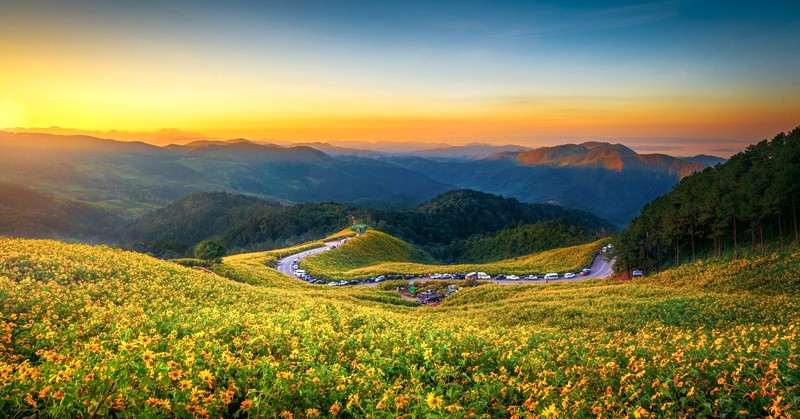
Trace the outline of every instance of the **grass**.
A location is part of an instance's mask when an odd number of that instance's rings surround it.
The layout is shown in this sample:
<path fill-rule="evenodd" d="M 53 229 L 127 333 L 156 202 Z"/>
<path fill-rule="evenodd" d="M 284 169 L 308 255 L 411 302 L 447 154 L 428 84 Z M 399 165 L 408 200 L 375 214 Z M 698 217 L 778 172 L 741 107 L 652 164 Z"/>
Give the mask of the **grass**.
<path fill-rule="evenodd" d="M 637 281 L 615 282 L 603 280 L 543 285 L 486 285 L 453 293 L 440 307 L 409 307 L 394 294 L 373 288 L 312 286 L 280 274 L 266 265 L 267 254 L 228 256 L 219 266 L 256 285 L 242 283 L 131 252 L 51 241 L 0 238 L 0 412 L 9 417 L 86 417 L 95 416 L 144 417 L 313 417 L 317 416 L 386 417 L 548 416 L 559 417 L 699 417 L 703 416 L 790 417 L 800 416 L 800 307 L 793 286 L 779 282 L 783 270 L 793 274 L 800 248 L 751 264 L 721 263 L 707 272 L 731 274 L 731 278 L 703 278 L 708 264 L 686 267 L 675 282 L 671 272 Z M 752 289 L 742 278 L 762 277 L 766 284 Z"/>
<path fill-rule="evenodd" d="M 485 264 L 468 264 L 438 265 L 423 261 L 429 258 L 411 245 L 376 231 L 368 231 L 367 235 L 358 238 L 338 249 L 308 258 L 302 262 L 303 269 L 315 276 L 348 279 L 359 279 L 397 273 L 405 274 L 452 273 L 486 272 L 491 275 L 503 273 L 520 275 L 575 271 L 589 265 L 597 251 L 607 239 L 597 241 L 592 243 L 547 251 Z"/>

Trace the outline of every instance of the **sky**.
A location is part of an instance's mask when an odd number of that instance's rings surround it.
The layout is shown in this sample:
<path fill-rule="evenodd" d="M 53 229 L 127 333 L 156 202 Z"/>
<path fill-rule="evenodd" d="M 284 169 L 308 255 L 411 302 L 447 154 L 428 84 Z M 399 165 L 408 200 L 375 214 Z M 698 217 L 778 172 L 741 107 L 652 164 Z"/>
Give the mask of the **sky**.
<path fill-rule="evenodd" d="M 475 142 L 537 146 L 592 140 L 622 142 L 640 151 L 728 155 L 750 144 L 800 125 L 800 1 L 733 2 L 729 1 L 574 1 L 570 2 L 506 1 L 181 1 L 87 1 L 0 1 L 0 127 L 60 127 L 88 130 L 154 131 L 172 127 L 220 138 L 244 138 L 290 141 L 408 141 L 459 144 Z"/>

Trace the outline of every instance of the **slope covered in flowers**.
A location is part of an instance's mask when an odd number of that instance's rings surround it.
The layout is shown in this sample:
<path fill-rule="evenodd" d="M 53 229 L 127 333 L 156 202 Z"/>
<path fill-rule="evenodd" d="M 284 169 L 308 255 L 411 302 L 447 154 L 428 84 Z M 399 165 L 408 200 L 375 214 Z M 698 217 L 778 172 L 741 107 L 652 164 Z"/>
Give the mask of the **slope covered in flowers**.
<path fill-rule="evenodd" d="M 243 275 L 261 285 L 241 283 L 129 252 L 49 241 L 0 239 L 0 411 L 12 416 L 90 417 L 94 415 L 207 417 L 222 416 L 312 417 L 317 416 L 467 416 L 472 413 L 496 416 L 642 416 L 650 414 L 685 417 L 728 414 L 749 417 L 800 415 L 798 304 L 787 296 L 709 291 L 651 283 L 614 283 L 606 281 L 540 286 L 484 286 L 455 293 L 440 308 L 408 307 L 390 293 L 368 288 L 316 287 L 282 276 L 262 264 L 251 263 Z M 243 257 L 221 264 L 231 272 L 241 268 Z"/>

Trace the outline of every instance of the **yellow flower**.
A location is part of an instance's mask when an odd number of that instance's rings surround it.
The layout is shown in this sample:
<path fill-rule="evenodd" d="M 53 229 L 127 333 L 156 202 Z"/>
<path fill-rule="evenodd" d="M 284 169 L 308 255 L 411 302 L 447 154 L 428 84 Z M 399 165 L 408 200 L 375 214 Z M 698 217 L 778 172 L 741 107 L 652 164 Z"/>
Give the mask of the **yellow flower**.
<path fill-rule="evenodd" d="M 211 372 L 207 369 L 203 370 L 198 373 L 198 377 L 202 380 L 206 381 L 213 378 L 213 376 Z"/>
<path fill-rule="evenodd" d="M 155 353 L 149 350 L 147 350 L 143 352 L 142 357 L 142 358 L 144 362 L 147 366 L 152 366 L 152 364 L 155 358 Z"/>
<path fill-rule="evenodd" d="M 434 409 L 438 409 L 441 407 L 442 403 L 442 399 L 440 396 L 436 396 L 435 393 L 430 392 L 427 396 L 426 399 L 426 403 L 430 408 Z"/>
<path fill-rule="evenodd" d="M 346 405 L 346 409 L 350 409 L 353 405 L 358 406 L 360 398 L 359 394 L 355 393 L 348 396 L 348 401 Z"/>
<path fill-rule="evenodd" d="M 340 412 L 341 408 L 337 402 L 330 406 L 329 413 L 334 416 L 335 416 Z"/>
<path fill-rule="evenodd" d="M 320 416 L 320 412 L 318 409 L 312 408 L 310 408 L 306 410 L 306 417 L 316 417 Z"/>
<path fill-rule="evenodd" d="M 172 380 L 175 381 L 179 380 L 182 376 L 182 371 L 179 369 L 174 369 L 176 370 L 172 370 L 168 373 L 168 377 Z"/>
<path fill-rule="evenodd" d="M 253 404 L 253 401 L 249 399 L 245 399 L 247 400 L 242 401 L 240 405 L 240 409 L 244 411 L 249 411 Z"/>
<path fill-rule="evenodd" d="M 551 405 L 542 411 L 541 416 L 544 417 L 552 417 L 557 416 L 559 412 L 556 408 L 555 404 L 551 404 Z"/>

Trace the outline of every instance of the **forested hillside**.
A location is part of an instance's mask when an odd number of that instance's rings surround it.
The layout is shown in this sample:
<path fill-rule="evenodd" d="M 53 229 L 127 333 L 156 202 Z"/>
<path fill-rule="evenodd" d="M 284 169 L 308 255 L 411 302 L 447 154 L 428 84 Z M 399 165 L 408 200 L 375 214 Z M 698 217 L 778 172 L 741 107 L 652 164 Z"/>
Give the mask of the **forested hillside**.
<path fill-rule="evenodd" d="M 521 256 L 556 248 L 573 246 L 594 241 L 604 235 L 604 229 L 591 229 L 587 225 L 579 223 L 572 223 L 565 217 L 557 219 L 543 221 L 533 224 L 524 224 L 506 228 L 492 235 L 471 237 L 470 239 L 455 241 L 446 248 L 452 256 L 451 261 L 466 261 L 478 263 L 496 261 L 511 257 Z"/>
<path fill-rule="evenodd" d="M 605 232 L 610 223 L 586 211 L 569 209 L 554 205 L 522 203 L 515 199 L 465 189 L 445 193 L 412 209 L 396 211 L 365 210 L 364 215 L 369 223 L 381 230 L 424 248 L 439 260 L 450 261 L 462 261 L 469 253 L 469 246 L 464 241 L 495 234 L 506 228 L 561 218 L 565 218 L 571 225 L 581 225 L 590 230 Z M 480 261 L 497 260 L 518 255 L 497 251 L 495 260 L 482 257 Z M 542 243 L 540 238 L 531 236 L 530 239 Z M 545 250 L 554 247 L 542 246 L 539 250 Z"/>
<path fill-rule="evenodd" d="M 683 179 L 672 191 L 644 207 L 641 214 L 617 237 L 618 266 L 622 269 L 640 268 L 654 270 L 700 258 L 730 256 L 737 258 L 745 251 L 764 255 L 769 247 L 782 248 L 792 242 L 798 242 L 798 206 L 800 202 L 800 126 L 787 134 L 782 133 L 769 140 L 752 145 L 722 165 L 708 168 L 701 172 Z"/>
<path fill-rule="evenodd" d="M 57 197 L 16 185 L 0 183 L 0 235 L 34 238 L 79 239 L 91 243 L 108 242 L 111 238 L 119 235 L 124 225 L 129 222 L 121 211 L 112 211 L 100 205 Z"/>
<path fill-rule="evenodd" d="M 546 204 L 524 204 L 515 200 L 469 190 L 457 190 L 440 195 L 414 208 L 406 210 L 377 210 L 336 203 L 315 203 L 292 205 L 278 205 L 255 198 L 225 193 L 201 193 L 191 195 L 143 217 L 128 229 L 127 242 L 135 249 L 163 257 L 186 255 L 194 245 L 205 239 L 219 240 L 232 251 L 270 250 L 320 238 L 351 225 L 353 218 L 421 247 L 438 259 L 447 262 L 486 262 L 574 244 L 585 243 L 607 234 L 608 223 L 589 213 Z M 560 218 L 560 221 L 527 227 L 527 225 Z"/>
<path fill-rule="evenodd" d="M 325 203 L 282 205 L 252 197 L 222 192 L 192 194 L 173 203 L 166 207 L 147 214 L 128 228 L 127 237 L 130 246 L 139 251 L 151 253 L 160 257 L 173 257 L 187 255 L 192 247 L 204 239 L 213 239 L 224 243 L 231 251 L 244 250 L 266 250 L 284 247 L 326 236 L 349 225 L 348 215 L 350 207 L 343 204 Z"/>

